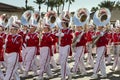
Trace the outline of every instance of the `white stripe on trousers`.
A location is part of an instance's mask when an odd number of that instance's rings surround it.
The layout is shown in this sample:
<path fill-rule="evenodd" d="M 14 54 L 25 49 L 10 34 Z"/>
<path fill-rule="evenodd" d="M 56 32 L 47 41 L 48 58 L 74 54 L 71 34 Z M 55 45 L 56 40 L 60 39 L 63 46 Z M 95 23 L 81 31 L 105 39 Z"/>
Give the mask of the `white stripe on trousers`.
<path fill-rule="evenodd" d="M 27 47 L 26 50 L 26 54 L 24 58 L 26 59 L 24 59 L 25 63 L 24 61 L 25 65 L 25 70 L 27 73 L 30 69 L 31 68 L 35 71 L 36 71 L 35 67 L 37 66 L 35 65 L 34 64 L 35 59 L 34 61 L 36 54 L 35 55 L 36 49 L 36 47 Z M 34 65 L 34 66 L 33 67 L 33 65 Z"/>
<path fill-rule="evenodd" d="M 104 46 L 100 46 L 102 47 L 97 47 L 97 51 L 95 52 L 97 52 L 96 56 L 97 54 L 96 60 L 96 64 L 94 66 L 94 74 L 98 74 L 96 73 L 100 70 L 102 75 L 105 75 L 106 74 L 106 70 L 105 57 L 105 51 L 106 47 Z"/>
<path fill-rule="evenodd" d="M 45 72 L 49 75 L 53 74 L 52 73 L 50 66 L 50 51 L 49 47 L 41 47 L 40 50 L 40 68 L 39 77 L 43 77 L 44 72 Z"/>
<path fill-rule="evenodd" d="M 69 77 L 70 73 L 71 75 L 70 70 L 67 60 L 70 52 L 70 46 L 69 45 L 65 46 L 64 47 L 60 46 L 59 50 L 60 54 L 59 52 L 60 58 L 61 72 L 62 77 L 64 80 L 67 74 Z"/>
<path fill-rule="evenodd" d="M 5 60 L 7 64 L 6 77 L 5 75 L 4 80 L 11 80 L 11 79 L 15 73 L 18 67 L 18 60 L 19 58 L 18 53 L 14 52 L 11 53 L 7 54 L 9 53 L 5 53 Z"/>
<path fill-rule="evenodd" d="M 78 66 L 80 66 L 80 70 L 83 70 L 80 72 L 86 72 L 84 62 L 84 58 L 83 60 L 84 56 L 84 52 L 85 48 L 84 46 L 78 46 L 80 47 L 76 47 L 75 60 L 75 61 L 73 68 L 73 72 L 77 72 L 78 68 Z"/>

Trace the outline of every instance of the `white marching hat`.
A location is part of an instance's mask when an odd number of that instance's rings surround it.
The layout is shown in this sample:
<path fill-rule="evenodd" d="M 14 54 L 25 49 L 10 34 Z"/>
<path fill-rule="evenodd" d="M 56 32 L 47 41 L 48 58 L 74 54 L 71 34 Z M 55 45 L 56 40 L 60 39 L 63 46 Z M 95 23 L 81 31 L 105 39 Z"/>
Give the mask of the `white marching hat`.
<path fill-rule="evenodd" d="M 118 20 L 116 20 L 115 25 L 115 27 L 120 27 L 120 21 Z"/>

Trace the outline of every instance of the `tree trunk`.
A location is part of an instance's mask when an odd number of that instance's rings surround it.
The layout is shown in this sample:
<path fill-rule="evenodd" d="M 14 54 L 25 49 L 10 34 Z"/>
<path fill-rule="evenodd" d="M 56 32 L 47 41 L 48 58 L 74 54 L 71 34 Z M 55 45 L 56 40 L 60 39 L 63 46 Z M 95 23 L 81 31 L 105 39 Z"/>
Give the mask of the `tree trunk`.
<path fill-rule="evenodd" d="M 47 11 L 48 13 L 49 6 L 47 6 Z"/>
<path fill-rule="evenodd" d="M 70 9 L 70 1 L 68 7 L 68 13 Z"/>
<path fill-rule="evenodd" d="M 39 13 L 41 9 L 41 5 L 39 3 Z"/>
<path fill-rule="evenodd" d="M 62 10 L 63 12 L 64 8 L 65 2 L 64 4 L 63 2 Z"/>
<path fill-rule="evenodd" d="M 49 0 L 48 0 L 47 5 L 47 11 L 48 13 L 49 5 Z"/>
<path fill-rule="evenodd" d="M 27 6 L 28 0 L 25 0 L 25 6 L 27 9 Z"/>
<path fill-rule="evenodd" d="M 53 11 L 53 7 L 51 5 L 51 11 Z"/>

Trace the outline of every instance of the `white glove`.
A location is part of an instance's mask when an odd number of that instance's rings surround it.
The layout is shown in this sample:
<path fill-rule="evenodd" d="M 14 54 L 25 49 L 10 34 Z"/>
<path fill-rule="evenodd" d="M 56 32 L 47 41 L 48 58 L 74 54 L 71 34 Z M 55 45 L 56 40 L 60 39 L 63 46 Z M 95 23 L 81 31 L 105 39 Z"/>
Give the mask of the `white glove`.
<path fill-rule="evenodd" d="M 60 34 L 58 33 L 54 34 L 57 36 L 60 36 Z"/>
<path fill-rule="evenodd" d="M 30 39 L 30 37 L 28 36 L 26 36 L 26 39 Z"/>
<path fill-rule="evenodd" d="M 60 33 L 60 37 L 63 37 L 64 35 L 64 33 Z"/>
<path fill-rule="evenodd" d="M 5 42 L 6 43 L 8 41 L 6 37 Z"/>
<path fill-rule="evenodd" d="M 77 39 L 76 42 L 79 42 L 81 40 Z"/>
<path fill-rule="evenodd" d="M 4 50 L 6 47 L 4 44 L 3 46 Z"/>
<path fill-rule="evenodd" d="M 105 34 L 102 32 L 100 32 L 100 35 L 103 36 Z"/>

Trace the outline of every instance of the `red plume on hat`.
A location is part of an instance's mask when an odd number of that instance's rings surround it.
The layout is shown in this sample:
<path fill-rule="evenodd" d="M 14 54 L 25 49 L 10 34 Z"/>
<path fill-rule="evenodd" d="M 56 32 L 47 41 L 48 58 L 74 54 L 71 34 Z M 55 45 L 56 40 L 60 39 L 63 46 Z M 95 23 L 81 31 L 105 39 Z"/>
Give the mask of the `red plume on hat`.
<path fill-rule="evenodd" d="M 12 24 L 10 28 L 19 29 L 19 28 L 18 24 L 14 24 L 16 23 Z"/>
<path fill-rule="evenodd" d="M 61 16 L 61 21 L 64 22 L 70 22 L 70 15 L 68 11 L 64 12 L 62 12 L 60 18 Z"/>
<path fill-rule="evenodd" d="M 4 27 L 1 23 L 0 26 L 1 28 L 5 28 Z"/>
<path fill-rule="evenodd" d="M 44 27 L 49 27 L 51 26 L 47 23 L 46 22 Z"/>
<path fill-rule="evenodd" d="M 56 12 L 54 11 L 50 11 L 46 13 L 45 17 L 51 18 L 49 17 L 51 16 L 56 16 Z"/>

